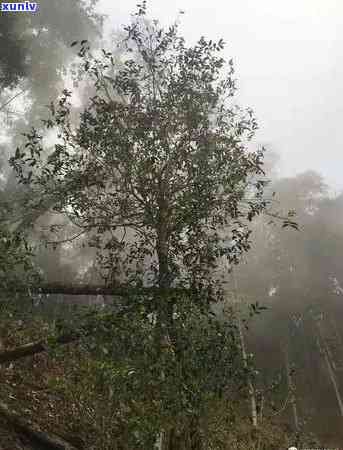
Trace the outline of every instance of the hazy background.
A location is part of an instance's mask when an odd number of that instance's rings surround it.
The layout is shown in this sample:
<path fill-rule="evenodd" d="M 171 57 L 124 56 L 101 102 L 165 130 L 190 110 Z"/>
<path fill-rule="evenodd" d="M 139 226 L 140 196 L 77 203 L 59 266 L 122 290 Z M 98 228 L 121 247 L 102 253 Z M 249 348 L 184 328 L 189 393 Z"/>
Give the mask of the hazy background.
<path fill-rule="evenodd" d="M 260 125 L 260 130 L 255 141 L 280 154 L 279 175 L 291 176 L 309 169 L 320 172 L 335 193 L 343 188 L 341 172 L 343 159 L 341 147 L 342 137 L 340 132 L 343 109 L 343 71 L 342 52 L 343 30 L 342 26 L 343 4 L 340 0 L 245 0 L 241 2 L 226 0 L 201 1 L 197 0 L 176 0 L 172 2 L 149 0 L 149 15 L 168 25 L 177 15 L 180 10 L 186 11 L 182 21 L 182 31 L 186 38 L 193 42 L 203 35 L 211 39 L 223 38 L 227 44 L 225 52 L 227 58 L 234 58 L 239 90 L 238 98 L 242 106 L 250 106 L 254 109 Z M 129 14 L 135 11 L 137 0 L 114 1 L 110 0 L 100 0 L 99 9 L 108 16 L 112 28 L 126 23 Z"/>
<path fill-rule="evenodd" d="M 181 20 L 181 32 L 191 44 L 203 35 L 209 39 L 224 39 L 227 44 L 224 57 L 233 58 L 239 90 L 236 99 L 243 107 L 252 106 L 261 128 L 251 145 L 264 145 L 268 148 L 266 169 L 273 183 L 266 189 L 266 198 L 276 191 L 273 207 L 282 211 L 296 209 L 300 231 L 281 228 L 280 223 L 270 224 L 270 216 L 261 216 L 252 223 L 252 248 L 226 280 L 230 297 L 244 306 L 256 302 L 268 306 L 268 310 L 254 319 L 247 332 L 247 348 L 254 356 L 259 373 L 254 381 L 257 389 L 266 393 L 265 405 L 282 404 L 289 391 L 287 380 L 290 363 L 296 368 L 297 409 L 303 427 L 318 434 L 325 448 L 343 445 L 342 412 L 323 350 L 326 346 L 343 400 L 343 286 L 342 265 L 343 243 L 343 180 L 341 176 L 340 128 L 343 66 L 341 58 L 343 4 L 333 0 L 246 0 L 240 3 L 218 0 L 203 3 L 193 0 L 178 0 L 171 2 L 148 0 L 148 18 L 157 18 L 168 27 L 177 17 L 180 10 L 186 11 Z M 94 16 L 92 8 L 85 10 L 84 0 L 41 0 L 39 15 L 0 15 L 0 69 L 9 71 L 8 78 L 1 82 L 0 70 L 0 117 L 3 126 L 0 135 L 0 221 L 28 232 L 36 251 L 35 261 L 45 279 L 50 282 L 96 284 L 100 280 L 94 249 L 83 248 L 82 241 L 60 246 L 57 250 L 46 249 L 41 231 L 57 221 L 68 220 L 51 214 L 51 203 L 31 211 L 30 206 L 35 197 L 27 186 L 19 185 L 7 161 L 18 145 L 23 145 L 22 133 L 47 115 L 46 105 L 57 96 L 67 81 L 80 100 L 74 115 L 82 110 L 92 92 L 87 86 L 73 85 L 68 71 L 75 60 L 75 48 L 69 45 L 75 40 L 89 39 L 95 48 L 101 44 L 101 17 Z M 106 24 L 107 34 L 127 24 L 139 0 L 99 0 L 98 12 L 109 15 Z M 76 301 L 69 296 L 61 296 L 41 303 L 55 319 L 59 310 L 69 317 L 65 305 Z M 288 406 L 280 419 L 293 427 L 292 410 Z M 278 391 L 268 391 L 268 386 L 281 375 L 283 380 Z M 48 154 L 53 148 L 53 140 L 46 139 L 44 151 Z M 329 184 L 331 193 L 329 197 L 325 182 Z M 94 301 L 88 297 L 77 301 Z M 274 155 L 280 154 L 280 162 Z"/>

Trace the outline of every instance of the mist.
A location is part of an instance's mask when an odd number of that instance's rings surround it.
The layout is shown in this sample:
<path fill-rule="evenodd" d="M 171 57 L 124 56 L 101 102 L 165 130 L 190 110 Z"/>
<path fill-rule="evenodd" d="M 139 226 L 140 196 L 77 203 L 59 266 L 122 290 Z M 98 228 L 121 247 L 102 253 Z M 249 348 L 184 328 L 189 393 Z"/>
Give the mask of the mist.
<path fill-rule="evenodd" d="M 248 373 L 248 393 L 242 403 L 249 411 L 248 400 L 253 400 L 261 428 L 265 422 L 266 434 L 286 433 L 289 445 L 299 442 L 318 442 L 325 448 L 343 446 L 343 378 L 343 301 L 342 257 L 343 253 L 343 185 L 341 173 L 342 162 L 340 130 L 343 64 L 340 57 L 343 38 L 341 23 L 343 5 L 336 0 L 291 2 L 247 1 L 240 5 L 220 0 L 204 5 L 192 0 L 181 0 L 168 4 L 151 0 L 148 5 L 150 15 L 166 25 L 178 20 L 187 45 L 192 45 L 202 36 L 215 40 L 223 38 L 226 43 L 224 58 L 233 60 L 238 89 L 235 101 L 240 106 L 253 108 L 259 127 L 248 147 L 250 152 L 265 148 L 262 178 L 266 185 L 264 191 L 267 206 L 263 212 L 244 224 L 250 229 L 248 252 L 242 252 L 239 263 L 221 266 L 225 288 L 222 302 L 211 309 L 222 322 L 226 322 L 225 308 L 238 314 L 238 334 L 243 353 L 244 370 Z M 74 326 L 73 306 L 82 304 L 106 308 L 116 296 L 96 295 L 96 289 L 106 288 L 112 275 L 110 287 L 128 284 L 135 264 L 148 273 L 157 258 L 148 252 L 139 262 L 131 260 L 126 273 L 118 260 L 105 274 L 100 263 L 99 250 L 110 260 L 111 251 L 87 244 L 96 239 L 97 231 L 88 228 L 78 239 L 76 222 L 56 211 L 51 197 L 39 202 L 40 186 L 20 183 L 8 161 L 25 142 L 23 134 L 35 127 L 45 136 L 44 159 L 54 154 L 55 136 L 45 132 L 41 119 L 48 117 L 47 106 L 56 101 L 66 86 L 74 92 L 72 124 L 77 127 L 82 113 L 98 90 L 79 75 L 82 66 L 78 65 L 77 49 L 80 42 L 89 42 L 95 55 L 100 55 L 103 46 L 117 57 L 116 71 L 123 63 L 122 23 L 128 23 L 136 1 L 116 2 L 101 0 L 95 2 L 46 0 L 35 15 L 0 15 L 0 85 L 0 115 L 3 125 L 0 137 L 0 226 L 12 232 L 24 234 L 33 250 L 30 258 L 45 284 L 65 287 L 76 292 L 89 289 L 92 293 L 37 295 L 32 303 L 38 305 L 34 313 L 51 324 L 55 334 L 62 319 Z M 125 239 L 133 246 L 140 236 L 131 231 L 124 235 L 105 228 L 102 235 L 122 245 Z M 10 343 L 12 337 L 5 331 L 0 339 Z M 129 257 L 125 250 L 121 256 L 126 261 Z M 32 341 L 41 334 L 33 331 Z"/>

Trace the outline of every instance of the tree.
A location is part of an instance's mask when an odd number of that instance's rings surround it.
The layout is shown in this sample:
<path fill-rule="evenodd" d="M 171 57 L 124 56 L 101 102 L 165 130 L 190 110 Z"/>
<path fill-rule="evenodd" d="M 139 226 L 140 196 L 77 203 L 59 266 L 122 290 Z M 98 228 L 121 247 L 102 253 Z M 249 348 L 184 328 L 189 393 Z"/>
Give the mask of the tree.
<path fill-rule="evenodd" d="M 96 0 L 76 0 L 72 2 L 64 0 L 58 3 L 49 0 L 39 5 L 39 14 L 26 14 L 0 13 L 0 36 L 2 45 L 0 51 L 0 117 L 3 133 L 6 137 L 0 145 L 0 200 L 5 199 L 12 208 L 6 210 L 0 207 L 0 222 L 5 221 L 8 228 L 26 234 L 31 247 L 35 248 L 36 257 L 35 262 L 42 270 L 46 278 L 50 277 L 52 271 L 48 269 L 53 266 L 54 274 L 65 272 L 63 265 L 63 249 L 60 249 L 61 270 L 56 270 L 57 255 L 42 246 L 38 246 L 39 237 L 33 233 L 29 225 L 37 221 L 49 223 L 49 216 L 44 215 L 46 209 L 30 211 L 26 207 L 31 194 L 28 186 L 19 186 L 8 164 L 8 158 L 13 155 L 16 147 L 22 138 L 21 134 L 26 128 L 28 123 L 34 123 L 40 126 L 40 119 L 50 98 L 56 98 L 65 79 L 66 70 L 77 57 L 74 49 L 70 48 L 70 43 L 76 39 L 91 39 L 95 45 L 100 35 L 102 17 L 95 12 Z M 47 147 L 47 153 L 51 150 Z M 69 276 L 73 271 L 69 270 Z"/>
<path fill-rule="evenodd" d="M 231 60 L 228 65 L 228 72 L 220 54 L 224 47 L 223 41 L 208 41 L 203 37 L 193 46 L 187 47 L 175 23 L 166 31 L 156 22 L 146 20 L 146 7 L 144 2 L 138 9 L 131 24 L 125 28 L 126 37 L 120 44 L 125 51 L 118 67 L 110 51 L 92 55 L 88 42 L 82 40 L 79 52 L 83 73 L 93 81 L 96 92 L 80 115 L 78 124 L 73 126 L 71 92 L 65 89 L 58 102 L 51 104 L 49 118 L 44 120 L 47 130 L 55 129 L 57 138 L 54 152 L 46 159 L 43 154 L 44 147 L 42 134 L 35 129 L 26 134 L 27 142 L 23 148 L 19 148 L 11 161 L 21 183 L 28 184 L 36 195 L 31 198 L 31 207 L 39 208 L 48 201 L 52 211 L 67 216 L 75 228 L 75 234 L 66 240 L 73 241 L 83 235 L 87 236 L 89 245 L 97 248 L 99 261 L 109 285 L 121 282 L 134 287 L 153 286 L 158 288 L 155 294 L 144 298 L 143 308 L 148 313 L 153 313 L 156 319 L 154 346 L 160 356 L 160 375 L 164 376 L 174 357 L 169 355 L 167 368 L 163 364 L 164 350 L 167 346 L 180 364 L 187 367 L 178 317 L 182 307 L 207 312 L 209 303 L 222 299 L 220 285 L 215 275 L 225 259 L 231 267 L 250 246 L 248 223 L 264 209 L 262 170 L 263 151 L 248 151 L 248 145 L 258 127 L 251 110 L 242 110 L 232 103 L 236 91 Z M 186 288 L 192 294 L 188 296 L 170 293 L 170 288 Z M 137 295 L 131 302 L 138 313 L 143 306 Z M 59 227 L 52 227 L 51 232 L 59 232 Z"/>
<path fill-rule="evenodd" d="M 226 105 L 235 93 L 232 63 L 228 74 L 222 76 L 224 61 L 218 54 L 223 48 L 223 42 L 216 43 L 202 39 L 193 47 L 187 48 L 176 24 L 166 31 L 144 20 L 145 9 L 142 5 L 133 24 L 126 28 L 127 33 L 125 62 L 112 78 L 105 73 L 112 63 L 111 54 L 105 51 L 103 58 L 93 58 L 84 42 L 80 51 L 84 69 L 94 81 L 98 91 L 80 117 L 80 124 L 74 128 L 70 119 L 70 92 L 65 90 L 57 105 L 51 104 L 51 117 L 45 121 L 47 129 L 57 127 L 60 139 L 48 160 L 41 159 L 42 137 L 36 130 L 26 134 L 27 143 L 24 149 L 18 149 L 11 161 L 22 183 L 27 183 L 43 193 L 31 202 L 35 207 L 48 197 L 54 199 L 53 210 L 68 216 L 80 232 L 91 234 L 93 244 L 100 248 L 111 273 L 119 259 L 129 265 L 136 258 L 135 268 L 124 274 L 128 282 L 156 284 L 161 287 L 211 285 L 212 272 L 221 257 L 226 257 L 230 263 L 238 263 L 239 255 L 249 248 L 249 231 L 245 222 L 264 209 L 265 203 L 262 198 L 262 182 L 251 180 L 252 176 L 262 173 L 262 151 L 248 152 L 245 145 L 256 129 L 256 123 L 249 109 L 244 116 L 236 106 Z M 128 59 L 133 46 L 140 59 Z M 151 259 L 149 266 L 143 270 L 144 260 L 148 255 Z"/>
<path fill-rule="evenodd" d="M 102 18 L 93 10 L 97 1 L 77 0 L 73 3 L 63 0 L 57 5 L 50 0 L 39 6 L 39 14 L 26 14 L 17 15 L 2 13 L 0 17 L 0 34 L 3 45 L 0 50 L 0 83 L 3 89 L 14 88 L 24 79 L 28 79 L 33 87 L 38 88 L 38 83 L 42 81 L 42 77 L 47 77 L 46 81 L 50 82 L 57 81 L 60 75 L 58 72 L 66 55 L 65 46 L 78 37 L 83 37 L 86 31 L 88 36 L 94 36 L 97 32 Z M 44 89 L 47 83 L 43 83 L 39 89 Z M 52 55 L 56 60 L 51 64 Z M 47 62 L 47 58 L 50 63 L 50 68 Z"/>
<path fill-rule="evenodd" d="M 0 36 L 2 44 L 0 51 L 0 111 L 2 122 L 2 130 L 7 124 L 6 119 L 10 118 L 10 126 L 7 131 L 11 140 L 6 144 L 1 144 L 0 170 L 6 181 L 9 177 L 8 167 L 4 163 L 18 143 L 18 139 L 27 123 L 39 119 L 44 112 L 45 106 L 49 98 L 56 98 L 60 89 L 65 72 L 65 68 L 75 56 L 74 52 L 69 48 L 70 42 L 78 38 L 85 38 L 94 39 L 98 36 L 102 20 L 101 16 L 94 12 L 96 1 L 90 0 L 78 0 L 71 2 L 64 0 L 57 5 L 54 1 L 49 0 L 39 6 L 39 14 L 12 14 L 3 12 L 0 17 Z M 8 187 L 14 189 L 13 180 Z"/>

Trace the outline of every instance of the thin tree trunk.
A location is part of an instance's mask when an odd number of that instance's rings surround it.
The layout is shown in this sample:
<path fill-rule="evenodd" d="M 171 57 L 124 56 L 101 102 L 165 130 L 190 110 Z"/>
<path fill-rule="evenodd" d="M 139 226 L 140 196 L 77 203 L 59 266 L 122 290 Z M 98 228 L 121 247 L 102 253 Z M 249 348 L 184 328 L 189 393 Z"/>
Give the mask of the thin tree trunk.
<path fill-rule="evenodd" d="M 332 365 L 332 363 L 328 349 L 322 333 L 321 327 L 319 321 L 316 321 L 318 332 L 318 345 L 320 350 L 324 357 L 327 367 L 329 374 L 330 379 L 334 390 L 341 416 L 343 417 L 343 403 L 342 398 L 340 394 L 338 386 Z"/>
<path fill-rule="evenodd" d="M 260 415 L 259 419 L 260 423 L 261 424 L 263 420 L 263 416 L 264 402 L 264 395 L 262 391 L 261 395 L 260 406 Z"/>
<path fill-rule="evenodd" d="M 331 322 L 332 326 L 335 336 L 335 337 L 337 341 L 340 345 L 341 350 L 342 350 L 343 344 L 342 336 L 340 332 L 338 331 L 336 321 L 332 315 L 331 318 Z"/>
<path fill-rule="evenodd" d="M 339 371 L 343 369 L 343 343 L 342 336 L 337 327 L 336 321 L 333 316 L 332 314 L 331 316 L 331 320 L 330 320 L 334 334 L 336 347 L 337 348 L 336 353 L 336 355 L 338 362 L 335 366 L 335 370 Z"/>
<path fill-rule="evenodd" d="M 167 352 L 168 346 L 171 342 L 171 338 L 170 334 L 172 326 L 173 316 L 173 305 L 169 304 L 168 295 L 161 295 L 161 290 L 167 290 L 170 286 L 168 256 L 166 217 L 166 205 L 162 188 L 160 185 L 159 208 L 159 220 L 157 242 L 157 251 L 159 271 L 158 286 L 159 284 L 160 293 L 157 293 L 157 307 L 158 311 L 157 316 L 157 330 L 156 343 L 160 348 L 161 352 L 165 349 Z M 173 444 L 174 428 L 166 430 L 162 428 L 160 435 L 160 442 L 161 450 L 173 450 Z M 164 380 L 165 375 L 162 369 L 161 375 Z"/>
<path fill-rule="evenodd" d="M 291 394 L 291 399 L 292 411 L 294 426 L 296 431 L 300 430 L 299 429 L 299 421 L 297 407 L 295 392 L 295 386 L 290 367 L 289 350 L 289 346 L 288 342 L 287 342 L 284 347 L 284 351 L 285 363 L 287 382 L 288 386 L 288 390 Z"/>
<path fill-rule="evenodd" d="M 250 406 L 251 420 L 253 427 L 257 428 L 258 422 L 256 399 L 255 390 L 250 376 L 248 373 L 247 378 L 247 383 L 249 395 L 250 402 Z M 245 345 L 244 336 L 242 328 L 241 320 L 238 316 L 237 324 L 238 322 L 238 327 L 240 343 L 241 348 L 244 367 L 248 371 L 248 362 L 246 350 Z"/>
<path fill-rule="evenodd" d="M 251 421 L 254 428 L 257 428 L 258 423 L 258 419 L 256 397 L 255 390 L 250 376 L 247 372 L 247 384 L 250 402 L 250 407 Z M 244 335 L 241 320 L 239 314 L 239 310 L 237 313 L 238 320 L 237 318 L 238 331 L 241 349 L 244 367 L 247 371 L 248 368 L 248 360 L 245 345 Z M 236 300 L 238 300 L 238 291 L 237 280 L 234 274 L 233 275 L 235 294 Z"/>

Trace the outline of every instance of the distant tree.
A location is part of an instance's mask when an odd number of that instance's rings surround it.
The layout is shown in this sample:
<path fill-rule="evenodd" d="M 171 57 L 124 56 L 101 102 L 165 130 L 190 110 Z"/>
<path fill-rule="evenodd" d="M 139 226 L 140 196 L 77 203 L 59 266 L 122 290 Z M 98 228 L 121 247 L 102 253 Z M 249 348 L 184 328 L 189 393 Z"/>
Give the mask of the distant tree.
<path fill-rule="evenodd" d="M 34 248 L 39 238 L 31 231 L 30 224 L 40 219 L 49 224 L 49 217 L 44 215 L 47 208 L 43 207 L 33 213 L 26 208 L 31 192 L 29 186 L 19 186 L 8 164 L 8 158 L 13 155 L 16 147 L 22 138 L 21 134 L 26 128 L 28 123 L 34 123 L 40 127 L 40 118 L 45 112 L 50 99 L 55 99 L 60 91 L 67 69 L 76 56 L 75 49 L 70 48 L 70 43 L 76 39 L 90 38 L 95 44 L 100 36 L 102 16 L 95 11 L 96 0 L 77 0 L 73 1 L 63 0 L 57 3 L 52 0 L 47 0 L 39 4 L 39 12 L 35 14 L 17 14 L 2 12 L 0 16 L 0 39 L 1 43 L 0 54 L 0 118 L 3 134 L 7 138 L 0 143 L 0 194 L 12 207 L 1 216 L 3 209 L 0 208 L 0 221 L 5 220 L 10 229 L 28 235 L 28 241 Z M 48 278 L 52 271 L 46 270 L 49 265 L 54 267 L 54 274 L 61 274 L 62 270 L 56 270 L 60 259 L 57 254 L 39 247 L 36 260 L 43 269 Z M 49 152 L 49 146 L 45 151 Z"/>
<path fill-rule="evenodd" d="M 24 79 L 30 79 L 33 85 L 42 79 L 34 79 L 33 75 L 43 76 L 50 72 L 48 77 L 51 81 L 51 76 L 55 71 L 55 77 L 58 76 L 55 70 L 59 71 L 65 57 L 64 47 L 69 45 L 76 38 L 84 37 L 86 32 L 89 37 L 94 36 L 98 29 L 101 19 L 100 15 L 95 13 L 94 8 L 96 1 L 89 1 L 77 0 L 71 3 L 63 0 L 57 5 L 53 1 L 49 0 L 39 5 L 39 14 L 14 14 L 3 12 L 0 17 L 0 36 L 2 44 L 0 51 L 0 84 L 2 89 L 13 88 Z M 50 68 L 46 63 L 46 58 L 50 59 Z M 52 62 L 52 57 L 58 58 Z M 40 55 L 39 65 L 37 59 Z"/>
<path fill-rule="evenodd" d="M 7 131 L 12 141 L 8 144 L 1 144 L 0 157 L 0 173 L 4 172 L 7 180 L 9 173 L 5 162 L 17 144 L 21 133 L 28 122 L 32 123 L 44 113 L 45 105 L 49 102 L 49 98 L 56 98 L 66 71 L 66 67 L 76 54 L 70 48 L 70 43 L 77 38 L 86 38 L 94 40 L 100 31 L 102 17 L 95 12 L 95 0 L 78 0 L 71 2 L 63 0 L 57 4 L 53 0 L 48 0 L 39 4 L 39 12 L 35 14 L 16 14 L 3 12 L 0 16 L 0 39 L 2 44 L 0 50 L 0 110 L 3 132 L 6 125 L 10 125 Z"/>

